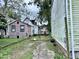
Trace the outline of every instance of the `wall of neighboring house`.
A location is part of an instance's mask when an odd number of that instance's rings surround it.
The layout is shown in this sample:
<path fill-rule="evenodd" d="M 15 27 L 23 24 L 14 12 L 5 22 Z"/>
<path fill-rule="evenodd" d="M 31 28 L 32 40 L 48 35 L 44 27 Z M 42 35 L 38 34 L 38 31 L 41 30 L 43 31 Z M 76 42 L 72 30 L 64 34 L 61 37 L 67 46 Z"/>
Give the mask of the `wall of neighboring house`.
<path fill-rule="evenodd" d="M 9 24 L 9 36 L 10 38 L 18 38 L 19 37 L 19 38 L 26 37 L 26 36 L 29 36 L 31 31 L 29 26 L 21 22 L 18 21 L 18 22 L 16 21 L 13 23 L 12 24 Z M 15 30 L 12 31 L 12 25 L 16 25 L 14 26 L 15 27 Z M 21 30 L 21 27 L 23 25 L 22 29 L 24 27 L 24 31 L 22 30 L 23 32 L 20 31 Z M 19 22 L 19 23 L 18 23 Z"/>
<path fill-rule="evenodd" d="M 34 26 L 31 26 L 31 35 L 35 34 L 34 33 Z"/>
<path fill-rule="evenodd" d="M 31 26 L 30 30 L 31 28 L 31 34 L 30 32 L 31 36 L 34 34 L 34 29 L 35 29 L 33 24 L 32 23 L 29 18 L 26 18 L 23 22 L 30 25 Z"/>
<path fill-rule="evenodd" d="M 29 24 L 27 27 L 28 31 L 28 35 L 32 35 L 31 32 L 31 26 Z"/>
<path fill-rule="evenodd" d="M 79 58 L 78 54 L 79 56 L 79 0 L 71 0 L 72 7 L 70 8 L 70 1 L 68 0 L 54 0 L 52 8 L 51 17 L 51 23 L 52 29 L 52 33 L 51 33 L 53 37 L 59 41 L 61 43 L 64 43 L 64 39 L 66 39 L 65 34 L 65 30 L 66 30 L 64 26 L 66 26 L 63 24 L 65 24 L 64 20 L 65 14 L 65 9 L 64 11 L 65 8 L 63 7 L 66 7 L 66 12 L 67 19 L 68 33 L 69 47 L 71 52 L 71 29 L 72 31 L 71 26 L 71 17 L 69 16 L 72 16 L 72 20 L 73 22 L 72 21 L 73 25 L 72 23 L 73 27 L 73 35 L 74 43 L 74 47 L 72 48 L 75 48 L 75 57 L 78 58 Z M 70 9 L 72 8 L 72 11 Z M 72 15 L 70 13 L 72 12 Z M 65 44 L 61 44 L 63 45 Z M 64 2 L 65 2 L 65 3 L 64 4 Z M 66 6 L 65 5 L 66 3 Z"/>
<path fill-rule="evenodd" d="M 35 24 L 33 28 L 34 34 L 38 34 L 38 26 L 36 25 Z"/>
<path fill-rule="evenodd" d="M 48 34 L 48 32 L 47 27 L 43 27 L 41 30 L 41 34 Z"/>
<path fill-rule="evenodd" d="M 31 35 L 38 34 L 38 30 L 37 21 L 33 20 L 31 20 L 28 18 L 27 17 L 24 21 L 24 23 L 31 25 Z M 32 21 L 32 22 L 31 23 L 31 21 Z M 34 22 L 33 23 L 33 21 L 34 21 Z M 35 24 L 34 25 L 34 23 L 35 23 Z"/>
<path fill-rule="evenodd" d="M 56 39 L 61 45 L 62 46 L 64 46 L 62 47 L 66 49 L 66 42 L 64 41 L 66 41 L 65 28 L 65 6 L 64 1 L 66 0 L 54 0 L 53 2 L 51 14 L 51 33 L 52 37 Z"/>

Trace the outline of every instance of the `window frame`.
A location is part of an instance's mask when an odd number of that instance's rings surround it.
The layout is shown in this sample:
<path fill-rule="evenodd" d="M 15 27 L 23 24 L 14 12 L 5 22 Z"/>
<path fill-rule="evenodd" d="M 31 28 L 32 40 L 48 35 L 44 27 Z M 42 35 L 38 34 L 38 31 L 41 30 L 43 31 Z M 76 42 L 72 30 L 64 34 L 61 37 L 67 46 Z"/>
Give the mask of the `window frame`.
<path fill-rule="evenodd" d="M 20 32 L 25 32 L 25 26 L 26 25 L 20 25 Z M 24 28 L 23 30 L 21 27 L 23 26 Z"/>
<path fill-rule="evenodd" d="M 16 27 L 16 25 L 11 25 L 11 31 L 12 32 L 16 32 Z M 15 31 L 12 31 L 14 28 L 15 30 Z"/>

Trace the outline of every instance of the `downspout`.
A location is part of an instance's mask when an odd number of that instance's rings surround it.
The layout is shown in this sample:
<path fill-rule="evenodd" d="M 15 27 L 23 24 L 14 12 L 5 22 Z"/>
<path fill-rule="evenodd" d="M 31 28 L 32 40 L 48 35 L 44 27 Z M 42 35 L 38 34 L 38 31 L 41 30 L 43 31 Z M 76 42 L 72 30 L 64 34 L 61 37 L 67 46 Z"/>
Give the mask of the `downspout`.
<path fill-rule="evenodd" d="M 69 49 L 69 45 L 68 32 L 68 0 L 65 0 L 65 23 L 66 35 L 66 39 L 67 43 L 66 41 L 67 49 L 67 59 L 70 59 L 70 54 Z"/>
<path fill-rule="evenodd" d="M 67 51 L 67 59 L 71 59 L 70 58 L 69 46 L 68 34 L 68 30 L 67 21 L 67 17 L 65 17 L 65 23 L 66 35 L 66 39 Z"/>
<path fill-rule="evenodd" d="M 71 31 L 71 45 L 72 55 L 72 59 L 75 59 L 74 46 L 74 37 L 73 28 L 73 24 L 72 11 L 72 0 L 68 1 L 70 2 L 70 19 Z"/>
<path fill-rule="evenodd" d="M 51 34 L 50 32 L 51 36 L 53 35 L 52 30 L 53 32 L 53 27 L 52 29 L 53 24 L 52 20 L 53 14 L 52 15 L 53 11 L 52 13 L 53 7 L 54 0 L 51 0 L 52 4 L 51 2 Z"/>

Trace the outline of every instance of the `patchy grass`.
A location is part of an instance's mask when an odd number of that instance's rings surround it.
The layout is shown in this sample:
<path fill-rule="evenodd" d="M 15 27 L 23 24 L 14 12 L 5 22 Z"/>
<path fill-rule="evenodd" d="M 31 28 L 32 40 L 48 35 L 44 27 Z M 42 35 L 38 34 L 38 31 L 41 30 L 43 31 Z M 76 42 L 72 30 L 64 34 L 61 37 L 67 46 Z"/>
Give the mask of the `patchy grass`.
<path fill-rule="evenodd" d="M 35 40 L 39 41 L 42 41 L 49 40 L 49 36 L 33 36 L 31 40 L 37 39 Z"/>
<path fill-rule="evenodd" d="M 49 50 L 55 51 L 56 50 L 52 43 L 49 41 L 48 43 L 47 41 L 47 46 Z"/>
<path fill-rule="evenodd" d="M 20 59 L 32 59 L 33 56 L 32 51 L 29 51 L 23 55 Z"/>
<path fill-rule="evenodd" d="M 51 50 L 55 52 L 55 56 L 54 59 L 64 59 L 63 55 L 64 56 L 62 53 L 58 52 L 58 47 L 53 45 L 53 43 L 49 42 L 47 42 L 47 46 L 49 50 Z"/>
<path fill-rule="evenodd" d="M 35 43 L 30 47 L 30 50 L 23 55 L 20 59 L 32 59 L 33 55 L 34 48 L 35 50 L 38 44 L 36 41 L 32 41 Z"/>
<path fill-rule="evenodd" d="M 64 56 L 61 54 L 55 53 L 55 55 L 54 59 L 64 59 Z"/>
<path fill-rule="evenodd" d="M 29 43 L 33 43 L 34 42 L 35 43 L 31 48 L 30 46 L 31 50 L 25 53 L 20 59 L 32 59 L 33 54 L 32 53 L 33 51 L 36 47 L 38 43 L 36 43 L 37 42 L 32 40 L 35 38 L 39 41 L 42 40 L 49 40 L 49 36 L 39 36 L 41 37 L 37 36 L 35 36 L 30 38 L 29 38 L 23 41 L 13 45 L 7 47 L 1 50 L 0 51 L 0 59 L 9 59 L 9 56 L 14 52 L 12 51 L 18 50 L 22 50 L 26 45 L 27 47 Z M 47 41 L 45 42 L 47 42 L 47 46 L 49 50 L 51 50 L 55 52 L 55 58 L 53 59 L 64 59 L 63 56 L 63 54 L 58 53 L 57 47 L 53 46 L 53 44 L 51 42 Z M 8 44 L 19 41 L 20 40 L 22 39 L 0 39 L 0 45 L 3 46 L 7 44 Z"/>
<path fill-rule="evenodd" d="M 2 47 L 6 45 L 11 44 L 11 43 L 20 41 L 22 39 L 15 39 L 8 38 L 4 39 L 0 39 L 0 47 Z"/>
<path fill-rule="evenodd" d="M 20 50 L 24 48 L 24 47 L 28 45 L 28 43 L 29 43 L 33 42 L 31 41 L 27 39 L 27 40 L 20 42 L 16 44 L 12 45 L 0 50 L 0 59 L 9 59 L 9 57 L 12 53 L 12 52 L 16 50 Z M 15 42 L 18 40 L 14 41 Z M 10 41 L 9 40 L 9 42 L 10 42 Z"/>

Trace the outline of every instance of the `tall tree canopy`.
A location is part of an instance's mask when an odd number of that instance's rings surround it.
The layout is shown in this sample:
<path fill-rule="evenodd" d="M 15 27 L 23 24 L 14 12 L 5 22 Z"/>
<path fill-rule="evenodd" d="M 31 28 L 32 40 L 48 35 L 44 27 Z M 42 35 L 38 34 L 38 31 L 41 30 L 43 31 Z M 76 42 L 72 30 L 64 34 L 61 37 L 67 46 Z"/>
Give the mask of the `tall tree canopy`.
<path fill-rule="evenodd" d="M 1 11 L 2 9 L 1 13 L 3 13 L 3 14 L 15 19 L 16 18 L 21 19 L 21 16 L 26 16 L 30 13 L 27 11 L 27 4 L 23 1 L 25 0 L 4 0 L 4 4 L 0 9 Z M 5 17 L 6 17 L 6 16 L 5 15 Z"/>
<path fill-rule="evenodd" d="M 37 4 L 38 7 L 40 7 L 39 16 L 39 17 L 41 20 L 41 21 L 45 20 L 48 21 L 48 29 L 50 33 L 51 31 L 51 21 L 50 23 L 51 17 L 51 0 L 34 0 L 34 3 Z"/>

